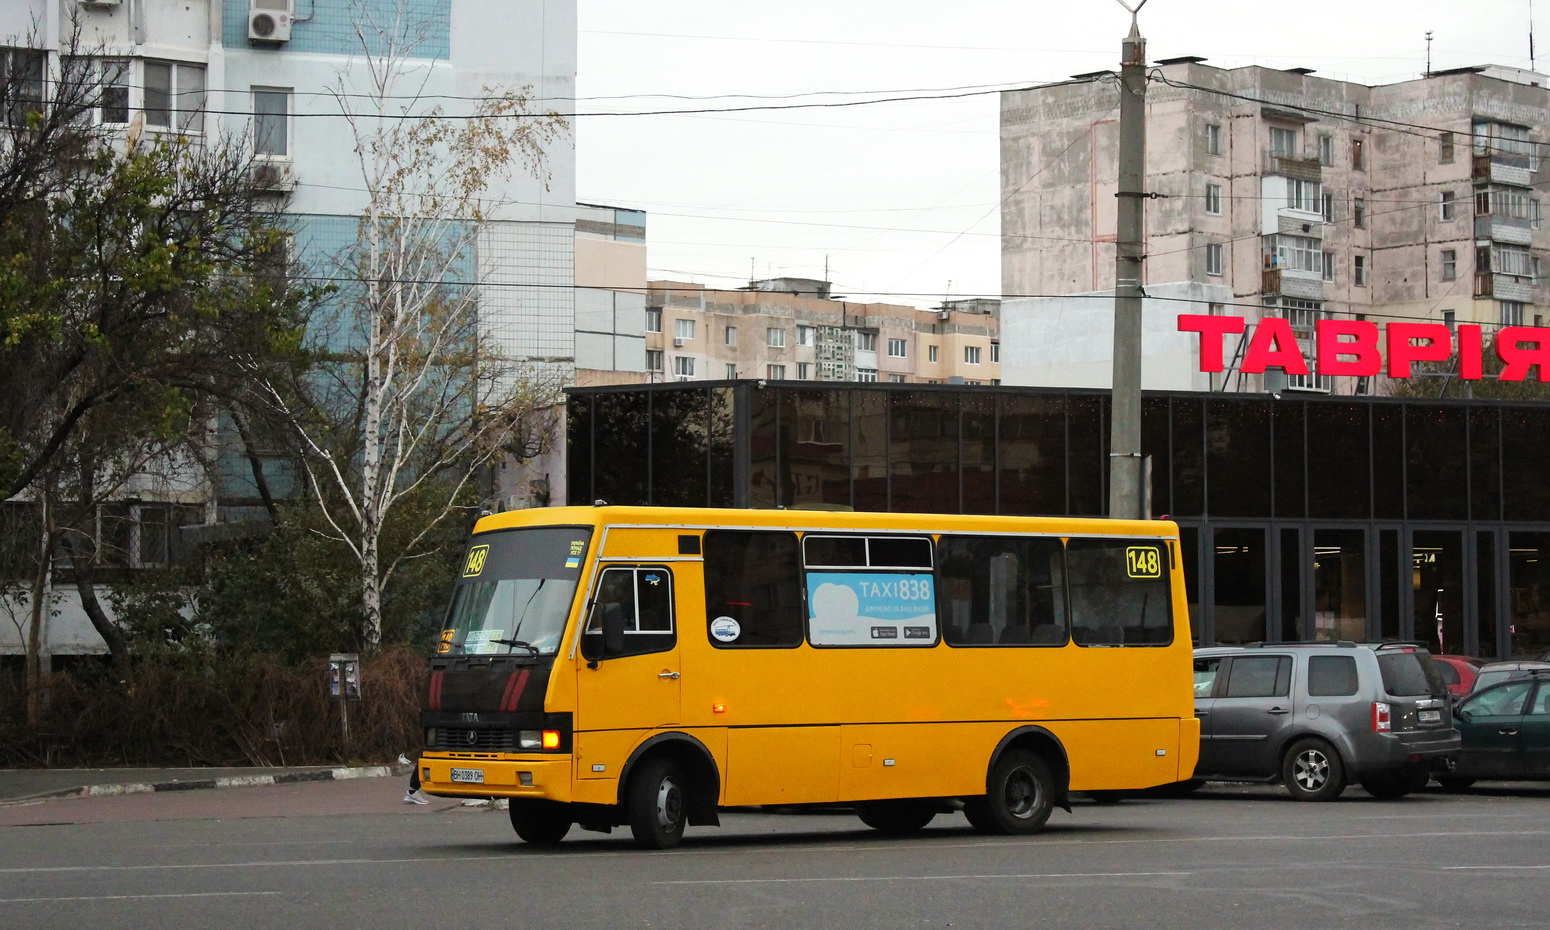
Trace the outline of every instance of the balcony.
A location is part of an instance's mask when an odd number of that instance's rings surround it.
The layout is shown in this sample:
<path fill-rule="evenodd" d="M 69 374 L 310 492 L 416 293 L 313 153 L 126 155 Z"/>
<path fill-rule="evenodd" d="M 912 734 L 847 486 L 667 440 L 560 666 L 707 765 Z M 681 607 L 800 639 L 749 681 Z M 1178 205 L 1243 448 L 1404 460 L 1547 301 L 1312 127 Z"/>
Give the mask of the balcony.
<path fill-rule="evenodd" d="M 1280 268 L 1267 268 L 1262 270 L 1261 296 L 1283 296 L 1314 300 L 1324 300 L 1321 276 L 1316 273 Z"/>
<path fill-rule="evenodd" d="M 1294 157 L 1267 152 L 1262 165 L 1262 174 L 1268 176 L 1278 176 L 1307 181 L 1321 181 L 1322 166 L 1316 157 L 1308 158 Z"/>
<path fill-rule="evenodd" d="M 1532 244 L 1532 223 L 1529 219 L 1499 215 L 1488 214 L 1476 216 L 1474 220 L 1474 235 L 1477 240 L 1486 240 L 1527 246 Z"/>
<path fill-rule="evenodd" d="M 1487 272 L 1476 272 L 1475 277 L 1474 297 L 1479 298 L 1489 298 L 1522 302 L 1526 303 L 1533 302 L 1534 279 L 1522 276 Z"/>
<path fill-rule="evenodd" d="M 1485 182 L 1522 187 L 1530 187 L 1532 182 L 1531 160 L 1528 155 L 1499 153 L 1477 154 L 1473 156 L 1472 177 L 1476 182 Z"/>

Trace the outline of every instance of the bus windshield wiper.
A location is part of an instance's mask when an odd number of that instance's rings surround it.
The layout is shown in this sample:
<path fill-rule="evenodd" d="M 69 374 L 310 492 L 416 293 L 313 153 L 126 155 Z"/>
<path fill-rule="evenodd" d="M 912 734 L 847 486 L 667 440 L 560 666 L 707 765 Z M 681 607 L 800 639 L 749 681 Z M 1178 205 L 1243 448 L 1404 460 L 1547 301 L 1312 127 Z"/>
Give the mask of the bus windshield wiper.
<path fill-rule="evenodd" d="M 513 639 L 491 639 L 486 641 L 488 642 L 522 648 L 529 650 L 530 654 L 536 656 L 541 653 L 536 647 L 529 643 L 524 641 Z"/>

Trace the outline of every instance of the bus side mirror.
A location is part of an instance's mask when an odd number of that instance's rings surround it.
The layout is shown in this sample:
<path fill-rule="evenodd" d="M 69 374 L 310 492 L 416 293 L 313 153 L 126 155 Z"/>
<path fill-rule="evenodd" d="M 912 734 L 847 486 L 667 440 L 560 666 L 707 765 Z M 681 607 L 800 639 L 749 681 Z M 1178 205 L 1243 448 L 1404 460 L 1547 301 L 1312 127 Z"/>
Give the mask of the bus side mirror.
<path fill-rule="evenodd" d="M 598 660 L 624 655 L 626 621 L 621 605 L 617 603 L 601 604 L 601 636 L 596 632 L 589 632 L 582 637 L 582 654 L 589 662 L 589 667 L 595 667 Z"/>
<path fill-rule="evenodd" d="M 613 657 L 623 655 L 625 651 L 625 619 L 622 606 L 616 603 L 610 603 L 605 606 L 603 617 L 603 657 Z"/>

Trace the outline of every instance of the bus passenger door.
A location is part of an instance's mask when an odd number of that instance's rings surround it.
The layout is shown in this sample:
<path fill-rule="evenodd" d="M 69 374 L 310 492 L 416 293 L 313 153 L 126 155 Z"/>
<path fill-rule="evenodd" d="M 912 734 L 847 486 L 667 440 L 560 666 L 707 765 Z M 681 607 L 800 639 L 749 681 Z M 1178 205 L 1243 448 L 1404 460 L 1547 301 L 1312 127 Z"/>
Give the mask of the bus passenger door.
<path fill-rule="evenodd" d="M 671 569 L 661 565 L 611 564 L 601 565 L 582 638 L 582 665 L 578 670 L 577 701 L 574 722 L 579 751 L 586 755 L 588 744 L 599 750 L 606 746 L 632 746 L 639 731 L 678 726 L 680 722 L 680 663 Z M 604 616 L 623 617 L 623 653 L 595 659 L 586 658 L 602 656 Z M 597 772 L 597 777 L 615 777 L 624 759 L 604 761 L 594 756 L 605 769 L 583 766 L 582 778 Z"/>

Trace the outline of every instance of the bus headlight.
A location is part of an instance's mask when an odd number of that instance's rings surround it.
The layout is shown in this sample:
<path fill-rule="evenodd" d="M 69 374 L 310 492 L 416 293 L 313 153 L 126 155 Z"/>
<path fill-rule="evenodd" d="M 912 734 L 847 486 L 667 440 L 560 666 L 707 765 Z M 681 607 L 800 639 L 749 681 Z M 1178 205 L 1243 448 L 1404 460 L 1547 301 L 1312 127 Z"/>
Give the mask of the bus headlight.
<path fill-rule="evenodd" d="M 522 750 L 538 750 L 542 748 L 542 737 L 540 731 L 532 730 L 523 730 L 518 732 L 518 748 Z"/>

